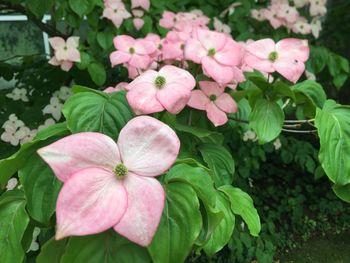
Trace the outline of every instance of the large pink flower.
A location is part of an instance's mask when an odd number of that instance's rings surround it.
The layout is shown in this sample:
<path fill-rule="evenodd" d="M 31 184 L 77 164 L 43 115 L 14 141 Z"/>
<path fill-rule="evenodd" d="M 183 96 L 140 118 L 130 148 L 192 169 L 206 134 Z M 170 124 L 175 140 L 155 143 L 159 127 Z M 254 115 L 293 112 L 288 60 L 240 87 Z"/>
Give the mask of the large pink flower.
<path fill-rule="evenodd" d="M 113 66 L 120 64 L 127 63 L 133 67 L 143 69 L 147 69 L 152 61 L 150 55 L 157 50 L 157 46 L 150 41 L 143 39 L 135 39 L 127 35 L 121 35 L 114 38 L 114 45 L 117 50 L 110 54 L 110 59 Z"/>
<path fill-rule="evenodd" d="M 300 78 L 305 69 L 304 62 L 309 58 L 309 51 L 308 42 L 305 40 L 289 38 L 290 39 L 283 39 L 276 44 L 272 39 L 265 39 L 259 40 L 248 45 L 246 49 L 247 51 L 245 55 L 245 63 L 252 68 L 269 73 L 276 71 L 284 77 L 294 83 Z"/>
<path fill-rule="evenodd" d="M 171 167 L 178 155 L 180 144 L 178 137 L 172 129 L 163 123 L 151 117 L 143 116 L 130 120 L 121 131 L 117 143 L 107 136 L 99 133 L 89 132 L 80 133 L 69 136 L 38 150 L 39 155 L 48 163 L 56 175 L 64 184 L 58 196 L 56 213 L 57 219 L 56 240 L 69 236 L 79 236 L 99 233 L 113 227 L 115 231 L 136 243 L 143 246 L 149 245 L 159 224 L 164 205 L 164 191 L 162 186 L 154 177 L 162 174 Z"/>
<path fill-rule="evenodd" d="M 232 81 L 235 75 L 234 71 L 238 69 L 237 66 L 241 65 L 242 57 L 242 51 L 241 46 L 230 37 L 223 33 L 201 29 L 198 28 L 194 33 L 195 37 L 187 41 L 185 49 L 185 56 L 186 58 L 202 65 L 204 73 L 212 78 L 217 82 L 221 84 L 226 84 Z"/>
<path fill-rule="evenodd" d="M 226 113 L 233 113 L 237 111 L 237 106 L 235 102 L 232 97 L 228 94 L 224 92 L 224 88 L 220 87 L 217 83 L 213 82 L 205 81 L 199 81 L 200 90 L 196 90 L 192 91 L 191 97 L 188 103 L 190 107 L 201 110 L 206 110 L 208 118 L 215 126 L 219 126 L 225 124 L 228 120 Z"/>
<path fill-rule="evenodd" d="M 169 65 L 166 65 L 158 71 L 149 70 L 142 74 L 130 83 L 127 88 L 129 91 L 127 94 L 127 99 L 130 105 L 136 114 L 148 114 L 162 111 L 165 109 L 173 114 L 179 113 L 186 105 L 191 95 L 191 91 L 195 86 L 195 78 L 187 71 L 177 67 Z"/>

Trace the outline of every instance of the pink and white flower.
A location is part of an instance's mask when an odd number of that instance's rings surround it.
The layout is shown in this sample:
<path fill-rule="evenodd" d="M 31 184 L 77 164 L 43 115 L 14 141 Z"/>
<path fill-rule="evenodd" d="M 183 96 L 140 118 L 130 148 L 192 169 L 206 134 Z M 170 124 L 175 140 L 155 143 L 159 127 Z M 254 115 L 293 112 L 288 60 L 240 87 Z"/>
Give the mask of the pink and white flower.
<path fill-rule="evenodd" d="M 187 71 L 171 65 L 167 65 L 162 68 L 158 72 L 154 70 L 149 70 L 142 74 L 130 83 L 127 87 L 129 90 L 127 94 L 127 99 L 130 105 L 136 114 L 148 114 L 158 112 L 165 110 L 173 114 L 179 113 L 186 105 L 191 95 L 191 91 L 195 86 L 196 83 L 194 77 Z"/>
<path fill-rule="evenodd" d="M 103 11 L 103 17 L 104 17 L 112 21 L 114 25 L 118 28 L 122 25 L 123 21 L 131 17 L 131 15 L 125 8 L 125 7 L 124 3 L 120 0 L 105 0 L 104 3 L 105 7 Z"/>
<path fill-rule="evenodd" d="M 149 10 L 150 6 L 150 0 L 131 0 L 131 7 L 134 8 L 140 7 L 147 11 Z"/>
<path fill-rule="evenodd" d="M 298 80 L 305 70 L 305 66 L 304 62 L 309 58 L 309 51 L 308 42 L 305 40 L 289 38 L 290 39 L 284 39 L 276 43 L 271 39 L 265 39 L 259 40 L 248 45 L 246 49 L 247 51 L 245 55 L 245 62 L 251 67 L 266 73 L 271 73 L 276 71 L 290 81 L 294 83 Z"/>
<path fill-rule="evenodd" d="M 226 90 L 214 82 L 204 81 L 199 81 L 200 90 L 196 90 L 192 91 L 190 100 L 187 105 L 193 108 L 206 111 L 209 120 L 216 126 L 224 125 L 228 120 L 226 113 L 235 113 L 237 110 L 237 106 L 235 102 L 232 97 L 228 94 L 223 92 Z"/>
<path fill-rule="evenodd" d="M 148 246 L 151 242 L 160 221 L 164 205 L 165 196 L 163 187 L 154 177 L 159 176 L 169 169 L 176 159 L 179 151 L 180 143 L 178 137 L 172 129 L 163 123 L 151 117 L 143 116 L 131 119 L 121 131 L 117 143 L 107 136 L 99 133 L 89 132 L 80 133 L 69 136 L 38 150 L 39 155 L 48 163 L 58 179 L 64 182 L 58 197 L 56 211 L 57 222 L 56 239 L 61 239 L 68 236 L 81 236 L 99 233 L 113 227 L 117 233 L 142 246 Z"/>

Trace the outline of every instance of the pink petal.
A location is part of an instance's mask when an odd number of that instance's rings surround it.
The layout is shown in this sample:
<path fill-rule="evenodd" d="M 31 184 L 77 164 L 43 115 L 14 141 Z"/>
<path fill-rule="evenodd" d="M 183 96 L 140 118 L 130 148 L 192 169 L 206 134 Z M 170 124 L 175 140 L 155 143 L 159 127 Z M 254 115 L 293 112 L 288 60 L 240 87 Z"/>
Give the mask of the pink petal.
<path fill-rule="evenodd" d="M 218 108 L 227 113 L 235 113 L 237 110 L 237 105 L 233 99 L 229 94 L 225 93 L 223 93 L 218 97 L 214 103 Z"/>
<path fill-rule="evenodd" d="M 113 68 L 115 65 L 122 64 L 127 62 L 131 59 L 131 55 L 128 53 L 121 51 L 115 51 L 110 54 L 110 60 Z"/>
<path fill-rule="evenodd" d="M 184 52 L 181 48 L 181 45 L 178 43 L 171 43 L 167 41 L 163 45 L 162 52 L 163 60 L 174 59 L 178 59 L 180 60 L 183 56 Z"/>
<path fill-rule="evenodd" d="M 78 48 L 79 44 L 79 39 L 81 38 L 77 37 L 71 36 L 73 37 L 69 37 L 66 42 L 67 47 L 70 48 L 74 48 L 74 49 Z"/>
<path fill-rule="evenodd" d="M 126 211 L 128 204 L 128 200 L 126 191 L 121 180 L 116 179 L 113 173 L 103 169 L 95 168 L 90 168 L 79 171 L 69 178 L 64 184 L 58 196 L 56 213 L 57 219 L 57 223 L 56 240 L 69 236 L 78 236 L 94 234 L 102 232 L 112 227 L 119 222 Z"/>
<path fill-rule="evenodd" d="M 210 81 L 201 81 L 200 80 L 199 85 L 201 89 L 207 97 L 210 97 L 212 95 L 219 96 L 224 93 L 224 88 L 219 86 L 218 83 Z"/>
<path fill-rule="evenodd" d="M 299 79 L 305 70 L 305 66 L 304 63 L 289 59 L 285 59 L 281 58 L 282 59 L 276 59 L 278 60 L 274 63 L 274 67 L 278 73 L 279 73 L 284 77 L 290 81 L 294 83 L 296 83 Z"/>
<path fill-rule="evenodd" d="M 135 43 L 135 39 L 127 35 L 119 35 L 121 36 L 116 36 L 113 41 L 114 43 L 115 48 L 121 51 L 128 52 L 129 52 L 129 48 L 133 47 L 133 46 Z"/>
<path fill-rule="evenodd" d="M 68 136 L 38 150 L 38 154 L 47 162 L 56 175 L 61 181 L 65 181 L 73 174 L 85 168 L 97 167 L 106 168 L 112 170 L 120 161 L 120 157 L 117 145 L 110 137 L 99 133 L 89 132 L 82 132 L 84 133 L 79 133 Z"/>
<path fill-rule="evenodd" d="M 236 66 L 240 65 L 242 61 L 243 53 L 241 46 L 233 40 L 228 37 L 227 36 L 227 40 L 226 44 L 223 49 L 217 52 L 214 56 L 215 59 L 220 63 L 229 66 Z"/>
<path fill-rule="evenodd" d="M 61 64 L 54 55 L 48 62 L 50 64 L 55 66 L 59 66 Z"/>
<path fill-rule="evenodd" d="M 206 105 L 210 103 L 210 101 L 208 97 L 204 94 L 202 90 L 195 90 L 191 92 L 191 96 L 189 102 L 188 101 L 187 105 L 193 108 L 201 110 L 205 110 Z"/>
<path fill-rule="evenodd" d="M 183 88 L 185 88 L 189 90 L 191 90 L 195 87 L 196 83 L 196 82 L 193 76 L 187 71 L 183 69 L 171 65 L 167 65 L 163 67 L 159 70 L 159 75 L 165 77 L 166 81 L 166 85 L 173 83 L 181 84 Z"/>
<path fill-rule="evenodd" d="M 137 68 L 146 69 L 148 68 L 151 62 L 151 60 L 149 56 L 147 55 L 142 55 L 134 54 L 130 56 L 132 57 L 131 58 L 128 63 L 132 66 Z"/>
<path fill-rule="evenodd" d="M 62 70 L 67 72 L 73 67 L 73 63 L 70 61 L 61 61 L 60 64 L 60 66 Z"/>
<path fill-rule="evenodd" d="M 132 8 L 139 7 L 141 7 L 147 11 L 148 9 L 149 11 L 150 5 L 150 0 L 131 0 L 132 6 Z"/>
<path fill-rule="evenodd" d="M 260 71 L 265 72 L 271 73 L 275 71 L 274 67 L 273 66 L 273 62 L 267 59 L 261 59 L 251 54 L 247 53 L 246 52 L 244 59 L 245 63 L 250 67 L 254 69 L 256 69 Z"/>
<path fill-rule="evenodd" d="M 68 48 L 67 52 L 67 56 L 68 60 L 72 61 L 73 62 L 80 62 L 80 52 L 75 48 Z"/>
<path fill-rule="evenodd" d="M 212 78 L 217 82 L 221 84 L 221 85 L 229 83 L 233 78 L 233 71 L 231 67 L 225 66 L 216 62 L 213 58 L 209 57 L 204 57 L 202 60 L 202 65 L 204 73 L 208 76 Z"/>
<path fill-rule="evenodd" d="M 221 110 L 212 102 L 212 103 L 206 105 L 207 116 L 210 121 L 216 126 L 220 126 L 224 124 L 228 121 L 227 115 Z"/>
<path fill-rule="evenodd" d="M 271 52 L 275 51 L 275 42 L 271 39 L 264 39 L 253 42 L 246 47 L 248 48 L 246 48 L 249 53 L 261 59 L 268 59 L 269 56 Z"/>
<path fill-rule="evenodd" d="M 140 83 L 136 85 L 132 84 L 132 83 L 127 86 L 132 88 L 127 94 L 127 99 L 129 104 L 133 110 L 137 114 L 149 114 L 162 111 L 165 109 L 162 105 L 157 99 L 156 95 L 158 91 L 153 83 L 143 82 L 145 83 Z"/>
<path fill-rule="evenodd" d="M 191 91 L 187 87 L 187 86 L 180 83 L 169 83 L 163 88 L 158 91 L 156 96 L 158 100 L 163 106 L 167 111 L 173 114 L 178 114 L 187 104 L 189 100 L 191 95 Z"/>
<path fill-rule="evenodd" d="M 133 21 L 134 27 L 138 30 L 139 30 L 143 27 L 144 23 L 144 20 L 140 18 L 134 18 Z"/>
<path fill-rule="evenodd" d="M 205 56 L 207 56 L 207 50 L 205 50 L 201 43 L 196 39 L 190 39 L 186 42 L 185 49 L 185 58 L 188 60 L 190 60 L 198 64 L 202 63 L 201 62 L 201 59 Z"/>
<path fill-rule="evenodd" d="M 288 58 L 300 61 L 301 62 L 305 62 L 309 57 L 309 48 L 307 40 L 296 39 L 292 38 L 287 38 L 289 39 L 284 39 L 280 41 L 276 44 L 276 50 L 281 58 Z"/>
<path fill-rule="evenodd" d="M 63 49 L 65 47 L 66 43 L 64 39 L 60 37 L 51 37 L 53 38 L 49 38 L 49 42 L 53 49 L 55 50 L 59 49 Z"/>
<path fill-rule="evenodd" d="M 148 246 L 151 242 L 159 224 L 164 206 L 165 196 L 163 188 L 161 184 L 156 179 L 139 176 L 129 173 L 123 182 L 128 196 L 128 207 L 124 215 L 118 224 L 114 228 L 117 232 L 131 241 L 142 246 Z"/>
<path fill-rule="evenodd" d="M 129 121 L 121 131 L 118 140 L 118 144 L 123 162 L 128 168 L 130 171 L 143 176 L 156 176 L 160 175 L 170 168 L 177 158 L 180 146 L 180 142 L 175 132 L 167 125 L 154 118 L 146 116 L 140 116 Z"/>
<path fill-rule="evenodd" d="M 158 72 L 153 70 L 147 70 L 147 71 L 143 73 L 135 79 L 130 83 L 129 84 L 126 89 L 128 90 L 132 90 L 134 87 L 139 85 L 140 84 L 148 83 L 149 84 L 155 85 L 155 80 L 158 75 Z"/>
<path fill-rule="evenodd" d="M 208 50 L 212 48 L 214 48 L 217 52 L 222 49 L 225 45 L 227 40 L 227 36 L 225 34 L 213 31 L 201 29 L 197 29 L 197 35 L 198 39 L 204 47 Z"/>
<path fill-rule="evenodd" d="M 137 39 L 134 46 L 137 54 L 143 55 L 147 55 L 151 54 L 157 50 L 157 45 L 153 42 L 148 40 L 142 39 Z M 142 18 L 141 20 L 143 21 Z"/>

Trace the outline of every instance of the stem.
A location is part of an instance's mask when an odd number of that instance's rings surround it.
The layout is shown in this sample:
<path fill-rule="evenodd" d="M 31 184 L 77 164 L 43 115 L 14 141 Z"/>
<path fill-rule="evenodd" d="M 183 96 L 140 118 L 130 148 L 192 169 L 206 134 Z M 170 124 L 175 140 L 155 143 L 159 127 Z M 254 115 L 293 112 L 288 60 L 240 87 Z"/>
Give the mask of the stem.
<path fill-rule="evenodd" d="M 61 37 L 65 39 L 67 38 L 67 36 L 59 31 L 55 28 L 50 26 L 50 25 L 43 22 L 39 19 L 32 13 L 23 6 L 19 4 L 14 4 L 9 1 L 5 0 L 0 0 L 0 6 L 3 6 L 11 10 L 13 10 L 27 16 L 29 21 L 31 21 L 39 27 L 42 31 L 46 32 L 49 36 L 54 37 L 52 36 L 57 36 Z"/>
<path fill-rule="evenodd" d="M 282 109 L 284 109 L 289 103 L 290 102 L 290 98 L 289 97 L 283 105 L 282 104 Z"/>
<path fill-rule="evenodd" d="M 282 131 L 287 132 L 293 133 L 297 133 L 308 134 L 317 132 L 316 128 L 315 130 L 294 130 L 286 129 L 282 128 Z"/>
<path fill-rule="evenodd" d="M 316 119 L 310 119 L 308 120 L 286 120 L 283 122 L 288 123 L 309 123 L 314 121 Z"/>

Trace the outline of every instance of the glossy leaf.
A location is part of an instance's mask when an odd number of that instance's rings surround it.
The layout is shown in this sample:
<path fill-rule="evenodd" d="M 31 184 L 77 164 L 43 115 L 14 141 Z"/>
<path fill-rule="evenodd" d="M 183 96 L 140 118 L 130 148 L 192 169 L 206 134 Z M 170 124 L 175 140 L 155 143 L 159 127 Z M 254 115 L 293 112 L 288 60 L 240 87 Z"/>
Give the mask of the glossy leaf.
<path fill-rule="evenodd" d="M 188 126 L 180 124 L 177 123 L 174 128 L 175 128 L 175 130 L 188 133 L 193 135 L 200 139 L 201 141 L 205 143 L 209 143 L 222 144 L 224 139 L 223 135 L 217 132 L 210 131 L 202 128 L 190 126 Z"/>
<path fill-rule="evenodd" d="M 154 263 L 183 263 L 190 252 L 193 245 L 198 236 L 199 236 L 202 225 L 201 215 L 199 209 L 199 202 L 195 191 L 187 184 L 179 182 L 173 182 L 166 185 L 166 203 L 164 209 L 162 218 L 152 242 L 148 249 L 149 252 Z"/>
<path fill-rule="evenodd" d="M 106 82 L 106 73 L 105 69 L 102 64 L 97 63 L 93 62 L 94 63 L 90 63 L 87 68 L 88 68 L 89 75 L 96 85 L 101 86 Z"/>
<path fill-rule="evenodd" d="M 124 92 L 112 93 L 110 96 L 104 93 L 98 92 L 81 92 L 70 97 L 65 104 L 63 108 L 63 113 L 67 120 L 67 127 L 74 133 L 88 131 L 101 132 L 115 139 L 118 137 L 119 132 L 126 123 L 131 119 L 133 115 L 131 110 L 127 103 Z"/>
<path fill-rule="evenodd" d="M 276 102 L 263 99 L 259 99 L 256 103 L 249 117 L 250 127 L 254 130 L 258 137 L 259 143 L 263 144 L 271 141 L 275 139 L 281 132 L 284 120 L 284 113 L 280 106 Z"/>

